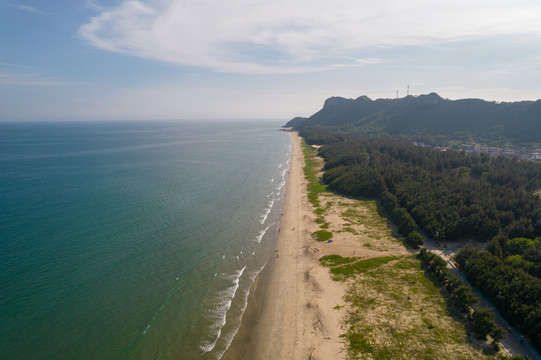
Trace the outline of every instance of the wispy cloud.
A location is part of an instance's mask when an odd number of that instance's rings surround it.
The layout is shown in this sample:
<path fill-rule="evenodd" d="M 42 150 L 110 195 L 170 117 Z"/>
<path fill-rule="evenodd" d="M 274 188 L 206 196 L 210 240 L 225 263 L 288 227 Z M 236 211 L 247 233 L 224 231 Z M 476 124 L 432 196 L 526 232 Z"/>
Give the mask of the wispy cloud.
<path fill-rule="evenodd" d="M 24 65 L 9 63 L 0 62 L 0 67 L 2 66 L 6 67 L 10 67 L 21 68 L 31 69 L 32 67 Z"/>
<path fill-rule="evenodd" d="M 0 84 L 9 85 L 36 86 L 66 85 L 74 84 L 74 82 L 67 81 L 50 77 L 43 76 L 39 74 L 35 73 L 20 73 L 4 72 L 0 72 Z"/>
<path fill-rule="evenodd" d="M 452 2 L 440 0 L 420 0 L 412 2 L 397 0 L 368 1 L 364 0 L 336 0 L 332 2 L 321 0 L 206 0 L 130 0 L 108 10 L 103 10 L 80 28 L 80 34 L 93 45 L 102 49 L 176 64 L 202 67 L 221 72 L 254 73 L 285 73 L 323 70 L 332 66 L 366 66 L 370 63 L 344 63 L 341 59 L 348 57 L 364 58 L 371 49 L 413 45 L 423 45 L 503 34 L 528 34 L 541 35 L 541 23 L 538 19 L 541 9 L 541 3 L 536 0 L 524 0 L 517 2 L 486 0 L 457 0 Z"/>
<path fill-rule="evenodd" d="M 370 65 L 381 64 L 387 62 L 386 60 L 377 58 L 364 58 L 360 59 L 348 59 L 349 61 L 340 63 L 330 64 L 331 67 L 338 68 L 349 68 L 362 67 Z"/>
<path fill-rule="evenodd" d="M 86 2 L 86 6 L 90 9 L 98 11 L 104 11 L 104 7 L 99 4 L 96 0 L 87 0 Z"/>
<path fill-rule="evenodd" d="M 46 14 L 46 12 L 40 10 L 34 7 L 25 5 L 19 5 L 17 6 L 20 10 L 37 13 Z"/>

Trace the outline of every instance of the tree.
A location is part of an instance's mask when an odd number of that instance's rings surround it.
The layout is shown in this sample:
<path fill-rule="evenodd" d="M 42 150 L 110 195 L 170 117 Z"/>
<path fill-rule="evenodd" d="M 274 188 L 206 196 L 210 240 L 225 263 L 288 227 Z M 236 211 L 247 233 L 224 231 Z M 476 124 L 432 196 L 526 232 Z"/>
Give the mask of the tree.
<path fill-rule="evenodd" d="M 525 238 L 515 238 L 507 241 L 507 247 L 508 249 L 511 254 L 516 255 L 522 254 L 525 250 L 536 245 L 537 244 L 536 240 L 533 240 Z"/>
<path fill-rule="evenodd" d="M 446 280 L 445 284 L 447 291 L 451 294 L 462 285 L 462 282 L 460 278 L 453 274 L 449 273 Z"/>
<path fill-rule="evenodd" d="M 415 249 L 419 248 L 420 247 L 424 244 L 424 240 L 423 236 L 416 231 L 413 231 L 409 233 L 407 237 L 407 241 L 408 245 Z"/>
<path fill-rule="evenodd" d="M 398 227 L 398 232 L 405 236 L 406 236 L 410 233 L 415 230 L 415 222 L 409 214 L 406 209 L 400 207 L 396 207 L 392 212 L 392 218 L 395 223 Z"/>
<path fill-rule="evenodd" d="M 453 295 L 455 303 L 462 311 L 467 312 L 470 306 L 474 304 L 478 301 L 476 297 L 469 287 L 465 286 L 459 286 L 454 292 L 453 290 Z"/>
<path fill-rule="evenodd" d="M 381 202 L 384 208 L 390 213 L 398 206 L 398 201 L 395 196 L 388 191 L 384 191 L 381 196 Z"/>
<path fill-rule="evenodd" d="M 480 339 L 484 338 L 488 335 L 493 333 L 496 329 L 496 325 L 494 322 L 494 316 L 492 312 L 489 308 L 484 308 L 475 311 L 472 317 L 473 323 L 473 329 L 478 335 Z"/>
<path fill-rule="evenodd" d="M 494 237 L 488 242 L 487 246 L 487 250 L 490 251 L 493 255 L 498 257 L 501 258 L 503 253 L 500 243 L 496 237 Z"/>
<path fill-rule="evenodd" d="M 490 335 L 492 338 L 495 345 L 496 347 L 497 345 L 497 343 L 504 339 L 506 336 L 506 332 L 503 328 L 499 327 L 495 327 L 495 328 L 490 334 Z"/>

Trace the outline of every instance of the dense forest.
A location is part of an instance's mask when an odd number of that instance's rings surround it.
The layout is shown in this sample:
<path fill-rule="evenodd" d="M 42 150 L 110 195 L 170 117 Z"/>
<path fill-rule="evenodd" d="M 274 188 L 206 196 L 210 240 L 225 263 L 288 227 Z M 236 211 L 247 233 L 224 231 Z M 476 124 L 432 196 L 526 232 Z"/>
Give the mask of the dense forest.
<path fill-rule="evenodd" d="M 487 335 L 491 336 L 495 345 L 506 336 L 506 330 L 498 327 L 494 321 L 494 315 L 489 308 L 474 309 L 473 305 L 478 302 L 477 297 L 469 286 L 465 286 L 460 278 L 450 272 L 447 267 L 447 262 L 439 256 L 423 248 L 417 255 L 421 262 L 423 268 L 438 280 L 440 286 L 444 287 L 453 300 L 455 307 L 466 314 L 468 319 L 471 320 L 472 329 L 480 339 L 484 339 Z"/>
<path fill-rule="evenodd" d="M 320 148 L 320 154 L 325 161 L 323 181 L 334 191 L 351 196 L 360 196 L 381 198 L 384 193 L 396 198 L 396 206 L 405 209 L 428 236 L 439 241 L 464 239 L 487 240 L 502 232 L 512 238 L 519 237 L 534 238 L 541 235 L 541 201 L 535 192 L 541 189 L 541 165 L 504 158 L 492 158 L 488 156 L 471 156 L 455 151 L 444 152 L 432 148 L 417 146 L 408 142 L 387 138 L 375 138 L 315 128 L 303 128 L 300 133 L 308 143 L 328 144 Z M 392 213 L 394 205 L 387 209 Z"/>
<path fill-rule="evenodd" d="M 470 282 L 488 298 L 511 324 L 521 329 L 530 339 L 533 345 L 541 350 L 541 242 L 539 238 L 535 240 L 523 238 L 508 239 L 504 236 L 497 236 L 489 242 L 486 251 L 473 246 L 465 246 L 457 254 L 455 260 Z"/>
<path fill-rule="evenodd" d="M 500 311 L 512 324 L 522 329 L 537 347 L 541 348 L 541 203 L 539 192 L 541 185 L 541 164 L 500 157 L 494 158 L 485 155 L 473 156 L 458 152 L 418 146 L 406 141 L 388 138 L 370 137 L 325 127 L 301 127 L 300 134 L 310 144 L 324 144 L 318 151 L 325 161 L 323 180 L 331 190 L 348 196 L 378 198 L 409 245 L 417 247 L 423 244 L 422 232 L 439 242 L 450 240 L 469 240 L 488 243 L 485 251 L 469 245 L 459 252 L 456 261 L 468 278 Z"/>
<path fill-rule="evenodd" d="M 393 99 L 382 99 L 372 100 L 365 96 L 352 99 L 333 97 L 326 100 L 322 109 L 309 117 L 292 119 L 286 126 L 301 128 L 307 126 L 333 126 L 350 132 L 380 136 L 385 135 L 436 144 L 446 144 L 453 141 L 464 142 L 474 142 L 502 146 L 510 143 L 528 145 L 535 148 L 541 141 L 541 100 L 535 101 L 507 102 L 498 103 L 475 99 L 450 100 L 441 98 L 438 94 L 431 94 Z"/>

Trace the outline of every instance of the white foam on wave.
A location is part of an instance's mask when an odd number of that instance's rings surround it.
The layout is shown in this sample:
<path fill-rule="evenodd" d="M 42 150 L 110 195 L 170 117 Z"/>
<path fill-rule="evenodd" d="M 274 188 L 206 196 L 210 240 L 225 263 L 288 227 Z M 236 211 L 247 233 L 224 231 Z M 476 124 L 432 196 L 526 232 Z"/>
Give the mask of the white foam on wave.
<path fill-rule="evenodd" d="M 149 323 L 145 329 L 142 334 L 144 334 L 142 335 L 146 334 L 147 330 L 150 328 L 150 324 Z"/>
<path fill-rule="evenodd" d="M 238 326 L 231 333 L 224 335 L 225 345 L 223 349 L 217 352 L 217 359 L 220 359 L 230 346 L 242 323 L 242 318 L 247 307 L 248 303 L 248 297 L 250 293 L 250 289 L 255 279 L 262 270 L 266 265 L 266 261 L 259 269 L 253 272 L 249 277 L 249 284 L 251 285 L 242 291 L 242 302 L 241 315 L 238 321 Z"/>
<path fill-rule="evenodd" d="M 254 241 L 258 241 L 256 242 L 261 243 L 262 238 L 265 234 L 267 230 L 268 230 L 270 226 L 267 226 L 263 231 L 262 229 L 256 237 Z M 255 251 L 254 252 L 255 254 Z"/>
<path fill-rule="evenodd" d="M 212 327 L 211 331 L 214 332 L 214 340 L 210 341 L 206 340 L 202 341 L 200 348 L 204 353 L 210 352 L 215 346 L 220 337 L 223 326 L 226 324 L 228 311 L 239 287 L 240 279 L 246 268 L 246 265 L 242 269 L 234 271 L 234 273 L 224 278 L 226 280 L 231 280 L 232 285 L 218 293 L 216 297 L 218 298 L 218 303 L 215 308 L 208 312 L 208 317 L 212 324 L 211 327 Z"/>
<path fill-rule="evenodd" d="M 273 197 L 270 201 L 270 202 L 265 214 L 261 216 L 260 224 L 264 224 L 274 204 L 274 199 Z"/>
<path fill-rule="evenodd" d="M 285 180 L 282 180 L 280 184 L 280 185 L 275 189 L 279 191 L 285 186 L 286 182 Z"/>

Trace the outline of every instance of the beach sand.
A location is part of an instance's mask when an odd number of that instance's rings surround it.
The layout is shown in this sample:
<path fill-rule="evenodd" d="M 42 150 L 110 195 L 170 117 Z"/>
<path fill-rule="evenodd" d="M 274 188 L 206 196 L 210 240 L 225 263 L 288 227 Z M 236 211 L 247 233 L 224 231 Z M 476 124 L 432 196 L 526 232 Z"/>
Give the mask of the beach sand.
<path fill-rule="evenodd" d="M 324 210 L 324 220 L 329 225 L 328 229 L 333 235 L 333 243 L 315 241 L 311 235 L 320 228 L 316 221 L 316 216 L 307 196 L 307 181 L 303 175 L 304 159 L 300 136 L 291 132 L 293 148 L 285 200 L 279 233 L 275 248 L 266 267 L 259 275 L 249 297 L 249 303 L 240 329 L 223 359 L 229 360 L 246 359 L 344 359 L 346 355 L 344 344 L 340 335 L 345 333 L 346 310 L 351 306 L 342 299 L 352 282 L 332 281 L 328 267 L 321 266 L 319 260 L 323 255 L 336 254 L 346 257 L 353 256 L 363 259 L 386 256 L 401 256 L 411 254 L 416 251 L 406 249 L 398 238 L 396 227 L 379 214 L 377 201 L 347 198 L 329 192 L 319 194 L 319 208 Z M 429 314 L 401 312 L 399 316 L 371 311 L 363 313 L 367 322 L 376 323 L 418 324 Z M 469 358 L 475 358 L 482 353 L 466 343 L 453 342 L 452 353 L 463 353 Z M 447 322 L 454 323 L 451 318 L 438 316 L 431 321 L 443 328 L 449 328 Z M 382 333 L 380 341 L 392 343 L 393 339 Z M 450 243 L 451 249 L 443 249 L 444 255 L 455 248 Z M 412 345 L 417 346 L 414 339 Z M 425 305 L 433 304 L 428 301 Z"/>
<path fill-rule="evenodd" d="M 307 184 L 303 173 L 304 161 L 300 137 L 292 131 L 292 155 L 280 231 L 278 237 L 275 250 L 265 270 L 260 273 L 252 291 L 247 309 L 243 317 L 243 323 L 224 359 L 309 359 L 339 359 L 344 357 L 341 352 L 340 323 L 344 310 L 335 309 L 336 305 L 342 305 L 345 285 L 331 280 L 328 270 L 320 265 L 318 260 L 322 253 L 322 249 L 326 244 L 316 243 L 310 235 L 319 228 L 315 222 L 312 208 L 307 198 L 306 188 Z"/>
<path fill-rule="evenodd" d="M 393 255 L 406 255 L 410 253 L 392 234 L 391 225 L 377 214 L 376 203 L 347 198 L 331 193 L 320 194 L 319 200 L 325 211 L 325 221 L 331 225 L 328 230 L 333 233 L 333 243 L 316 242 L 311 235 L 321 227 L 315 222 L 316 216 L 307 196 L 307 181 L 303 173 L 304 157 L 300 138 L 297 133 L 291 132 L 292 145 L 292 155 L 280 230 L 274 252 L 264 270 L 260 273 L 252 290 L 241 328 L 223 359 L 227 360 L 248 359 L 345 359 L 344 345 L 341 336 L 345 331 L 341 326 L 347 312 L 343 298 L 349 283 L 333 281 L 328 268 L 319 265 L 319 257 L 332 254 L 365 258 Z"/>

